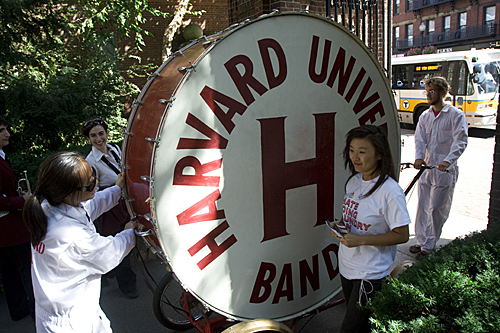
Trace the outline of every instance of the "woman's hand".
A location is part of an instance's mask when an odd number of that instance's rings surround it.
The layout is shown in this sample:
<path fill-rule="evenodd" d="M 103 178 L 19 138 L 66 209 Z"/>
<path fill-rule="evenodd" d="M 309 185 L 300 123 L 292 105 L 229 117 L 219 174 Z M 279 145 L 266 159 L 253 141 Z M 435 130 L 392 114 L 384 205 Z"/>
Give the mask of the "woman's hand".
<path fill-rule="evenodd" d="M 135 229 L 139 226 L 138 225 L 137 221 L 132 220 L 125 224 L 124 229 Z"/>
<path fill-rule="evenodd" d="M 365 236 L 358 235 L 353 233 L 347 233 L 343 235 L 344 237 L 339 239 L 341 243 L 345 246 L 349 248 L 358 246 L 365 245 L 363 242 L 363 239 Z"/>
<path fill-rule="evenodd" d="M 118 174 L 118 177 L 115 183 L 115 185 L 117 185 L 123 190 L 125 186 L 125 179 L 122 173 Z"/>
<path fill-rule="evenodd" d="M 340 241 L 340 243 L 347 247 L 368 246 L 390 246 L 404 243 L 408 241 L 409 237 L 409 229 L 408 224 L 404 226 L 398 227 L 387 233 L 378 235 L 365 235 L 365 236 L 352 233 L 343 234 L 343 238 L 336 236 L 332 230 L 331 232 L 332 236 Z"/>
<path fill-rule="evenodd" d="M 25 201 L 26 202 L 31 196 L 31 195 L 27 193 L 29 192 L 24 192 L 24 190 L 21 194 L 21 195 Z"/>
<path fill-rule="evenodd" d="M 343 237 L 338 236 L 333 230 L 330 230 L 330 234 L 336 239 L 340 241 L 340 243 L 346 246 L 347 247 L 354 247 L 362 245 L 361 241 L 363 237 L 359 235 L 351 233 L 347 233 L 343 234 Z"/>

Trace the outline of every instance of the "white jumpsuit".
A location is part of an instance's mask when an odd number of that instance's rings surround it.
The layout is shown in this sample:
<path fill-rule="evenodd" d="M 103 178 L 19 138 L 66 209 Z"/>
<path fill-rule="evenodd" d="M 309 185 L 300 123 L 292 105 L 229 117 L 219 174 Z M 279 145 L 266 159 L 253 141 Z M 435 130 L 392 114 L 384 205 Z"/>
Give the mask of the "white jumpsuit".
<path fill-rule="evenodd" d="M 434 248 L 441 235 L 442 228 L 448 217 L 450 212 L 453 194 L 458 175 L 457 160 L 465 150 L 468 140 L 468 127 L 464 112 L 450 105 L 446 104 L 436 117 L 431 107 L 420 116 L 415 133 L 415 142 L 416 152 L 415 159 L 423 159 L 428 166 L 436 166 L 445 161 L 450 163 L 449 172 L 441 172 L 437 168 L 424 171 L 419 181 L 419 191 L 417 212 L 415 222 L 415 230 L 417 242 L 423 251 L 430 253 Z"/>
<path fill-rule="evenodd" d="M 101 309 L 99 304 L 101 275 L 116 267 L 135 245 L 135 238 L 133 229 L 128 229 L 121 232 L 114 237 L 102 237 L 96 231 L 92 221 L 104 212 L 116 205 L 121 195 L 120 187 L 114 186 L 96 193 L 94 198 L 82 203 L 79 208 L 64 204 L 52 206 L 45 200 L 41 203 L 48 220 L 47 232 L 43 241 L 32 249 L 32 278 L 36 303 L 36 324 L 37 332 L 80 332 L 84 333 L 97 332 L 111 332 L 110 323 Z"/>

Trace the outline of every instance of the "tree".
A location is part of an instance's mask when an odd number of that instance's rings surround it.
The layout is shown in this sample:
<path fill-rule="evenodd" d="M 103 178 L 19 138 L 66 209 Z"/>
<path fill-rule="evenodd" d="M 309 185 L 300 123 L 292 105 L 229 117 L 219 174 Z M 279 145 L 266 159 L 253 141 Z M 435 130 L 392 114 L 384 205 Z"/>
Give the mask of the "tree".
<path fill-rule="evenodd" d="M 115 0 L 111 1 L 81 0 L 69 0 L 64 2 L 52 0 L 0 0 L 0 112 L 12 125 L 11 131 L 14 135 L 8 148 L 13 148 L 17 155 L 10 157 L 13 164 L 33 165 L 53 151 L 70 148 L 85 141 L 77 134 L 80 123 L 92 116 L 101 116 L 110 123 L 113 139 L 119 139 L 119 129 L 126 124 L 121 115 L 125 102 L 138 93 L 138 88 L 125 80 L 117 65 L 120 57 L 116 50 L 115 40 L 129 36 L 137 49 L 144 45 L 143 36 L 149 33 L 139 26 L 144 22 L 143 14 L 147 12 L 164 17 L 168 15 L 149 7 L 146 0 Z"/>

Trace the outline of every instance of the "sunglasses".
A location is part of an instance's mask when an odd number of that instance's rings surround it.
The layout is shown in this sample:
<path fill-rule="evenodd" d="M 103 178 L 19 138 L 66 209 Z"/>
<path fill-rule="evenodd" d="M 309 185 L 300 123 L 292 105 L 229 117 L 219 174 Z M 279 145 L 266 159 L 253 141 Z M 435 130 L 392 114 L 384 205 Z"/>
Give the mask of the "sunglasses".
<path fill-rule="evenodd" d="M 105 122 L 99 118 L 94 118 L 96 119 L 88 120 L 84 125 L 84 127 L 89 127 L 95 125 L 101 125 Z"/>
<path fill-rule="evenodd" d="M 85 192 L 85 191 L 89 192 L 93 191 L 96 186 L 97 180 L 96 175 L 96 171 L 94 167 L 92 167 L 92 175 L 93 179 L 90 185 L 79 187 L 78 186 L 77 191 L 80 191 Z"/>

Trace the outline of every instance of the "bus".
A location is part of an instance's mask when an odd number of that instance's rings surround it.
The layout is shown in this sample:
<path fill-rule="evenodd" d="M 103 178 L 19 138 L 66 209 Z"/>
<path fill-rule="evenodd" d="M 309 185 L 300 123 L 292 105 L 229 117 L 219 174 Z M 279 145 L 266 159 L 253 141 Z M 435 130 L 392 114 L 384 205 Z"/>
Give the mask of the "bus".
<path fill-rule="evenodd" d="M 437 76 L 445 77 L 450 85 L 450 90 L 445 100 L 465 113 L 469 127 L 481 127 L 490 128 L 496 124 L 496 116 L 498 107 L 500 62 L 500 49 L 491 49 L 477 50 L 473 49 L 468 51 L 461 51 L 423 55 L 399 57 L 392 57 L 392 79 L 391 83 L 398 112 L 400 123 L 404 123 L 416 125 L 421 114 L 429 108 L 425 93 L 424 84 L 425 80 Z"/>

